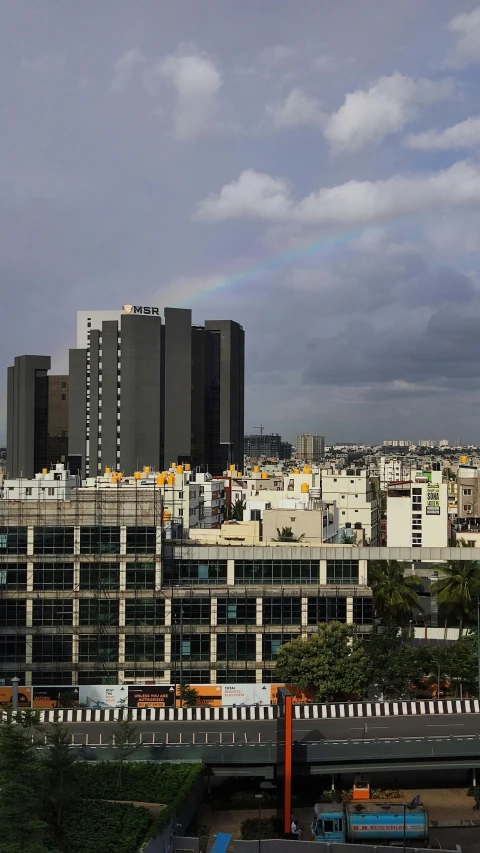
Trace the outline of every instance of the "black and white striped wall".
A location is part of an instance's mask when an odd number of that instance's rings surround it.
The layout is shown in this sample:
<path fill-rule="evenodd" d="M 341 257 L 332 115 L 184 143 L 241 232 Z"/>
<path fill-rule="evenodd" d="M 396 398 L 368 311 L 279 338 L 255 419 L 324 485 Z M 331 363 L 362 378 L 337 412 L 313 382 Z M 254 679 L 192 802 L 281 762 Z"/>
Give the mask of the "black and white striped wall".
<path fill-rule="evenodd" d="M 294 706 L 294 720 L 310 720 L 383 717 L 464 714 L 480 714 L 480 703 L 478 699 L 464 699 L 460 700 L 379 702 L 316 704 L 298 705 Z M 160 708 L 130 709 L 131 719 L 137 721 L 181 722 L 210 721 L 272 721 L 276 719 L 278 711 L 277 705 L 235 707 L 225 706 L 216 708 L 202 707 L 184 709 Z M 40 722 L 53 722 L 78 723 L 113 722 L 121 718 L 125 710 L 112 708 L 102 710 L 79 708 L 75 709 L 43 710 L 39 712 Z"/>

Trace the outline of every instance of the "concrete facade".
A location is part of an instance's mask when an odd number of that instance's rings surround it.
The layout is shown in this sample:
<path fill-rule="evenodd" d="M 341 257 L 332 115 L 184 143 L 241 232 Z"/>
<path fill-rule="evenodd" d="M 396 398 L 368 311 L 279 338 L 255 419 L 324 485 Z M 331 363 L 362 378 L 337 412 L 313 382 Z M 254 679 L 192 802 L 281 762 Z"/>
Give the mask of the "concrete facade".
<path fill-rule="evenodd" d="M 419 546 L 444 547 L 448 544 L 448 485 L 442 482 L 442 471 L 436 471 L 426 474 L 418 470 L 411 480 L 389 484 L 387 495 L 387 542 L 389 547 Z"/>

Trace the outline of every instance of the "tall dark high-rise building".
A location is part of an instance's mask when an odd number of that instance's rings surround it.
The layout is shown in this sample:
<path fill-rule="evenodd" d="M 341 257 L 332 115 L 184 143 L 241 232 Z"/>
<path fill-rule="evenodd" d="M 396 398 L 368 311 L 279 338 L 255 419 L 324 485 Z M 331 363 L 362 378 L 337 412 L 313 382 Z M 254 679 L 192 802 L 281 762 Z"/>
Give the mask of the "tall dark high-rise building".
<path fill-rule="evenodd" d="M 51 356 L 22 355 L 15 358 L 13 366 L 8 368 L 7 389 L 7 475 L 12 478 L 19 477 L 31 478 L 45 467 L 50 467 L 58 462 L 66 462 L 68 438 L 68 376 L 48 376 L 51 365 Z"/>
<path fill-rule="evenodd" d="M 240 466 L 243 461 L 244 378 L 244 330 L 234 321 L 207 321 L 204 326 L 192 326 L 191 310 L 165 308 L 163 319 L 158 309 L 126 305 L 122 311 L 77 312 L 77 348 L 70 351 L 69 457 L 82 458 L 83 475 L 94 476 L 106 467 L 131 473 L 147 464 L 158 470 L 167 467 L 173 462 L 205 467 L 213 474 L 221 474 L 229 462 Z"/>

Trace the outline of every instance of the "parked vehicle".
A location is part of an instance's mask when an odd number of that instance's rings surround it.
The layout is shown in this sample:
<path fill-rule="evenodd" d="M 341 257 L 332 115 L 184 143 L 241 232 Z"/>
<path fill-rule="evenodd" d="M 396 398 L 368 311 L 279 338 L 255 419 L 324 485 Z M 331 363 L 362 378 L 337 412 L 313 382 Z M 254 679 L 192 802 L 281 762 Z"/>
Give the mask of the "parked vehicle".
<path fill-rule="evenodd" d="M 423 805 L 415 805 L 392 802 L 375 803 L 371 802 L 343 803 L 315 804 L 315 815 L 312 825 L 312 834 L 317 842 L 339 843 L 365 841 L 413 841 L 428 841 L 428 812 Z"/>

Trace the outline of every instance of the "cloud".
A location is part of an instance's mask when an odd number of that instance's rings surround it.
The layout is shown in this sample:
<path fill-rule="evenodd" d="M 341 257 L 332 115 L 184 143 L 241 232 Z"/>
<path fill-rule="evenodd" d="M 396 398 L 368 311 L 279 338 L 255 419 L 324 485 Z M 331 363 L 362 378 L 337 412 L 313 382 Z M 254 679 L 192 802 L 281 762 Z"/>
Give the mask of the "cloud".
<path fill-rule="evenodd" d="M 379 181 L 361 181 L 354 179 L 342 184 L 314 192 L 297 202 L 292 199 L 288 183 L 284 179 L 260 173 L 250 169 L 242 172 L 238 180 L 224 186 L 218 195 L 210 195 L 196 207 L 194 219 L 216 221 L 245 218 L 260 218 L 271 222 L 294 221 L 312 225 L 364 225 L 416 214 L 420 215 L 440 207 L 447 208 L 467 207 L 480 204 L 480 166 L 468 161 L 461 161 L 444 170 L 429 174 L 409 177 L 397 176 Z"/>
<path fill-rule="evenodd" d="M 187 54 L 185 55 L 170 55 L 149 70 L 144 77 L 144 81 L 150 94 L 156 94 L 159 81 L 168 81 L 173 87 L 175 94 L 174 121 L 174 134 L 177 139 L 185 141 L 191 140 L 208 130 L 215 118 L 218 94 L 222 84 L 221 74 L 212 60 L 203 54 Z"/>
<path fill-rule="evenodd" d="M 30 59 L 22 59 L 22 66 L 25 71 L 38 75 L 58 75 L 62 73 L 65 67 L 65 61 L 64 57 L 58 54 L 53 54 L 49 53 Z"/>
<path fill-rule="evenodd" d="M 321 72 L 335 72 L 340 70 L 353 64 L 355 61 L 354 57 L 341 58 L 335 57 L 329 54 L 324 54 L 314 59 L 312 64 L 315 70 Z"/>
<path fill-rule="evenodd" d="M 353 151 L 360 148 L 367 143 L 378 143 L 390 134 L 400 132 L 406 124 L 416 116 L 419 107 L 444 99 L 452 93 L 452 81 L 448 79 L 437 81 L 407 77 L 397 72 L 388 77 L 381 77 L 371 88 L 348 93 L 343 104 L 338 111 L 331 115 L 324 129 L 324 136 L 333 148 L 344 151 Z"/>
<path fill-rule="evenodd" d="M 455 42 L 447 57 L 445 64 L 448 67 L 460 68 L 472 63 L 476 63 L 480 61 L 480 6 L 478 6 L 470 12 L 458 14 L 449 21 L 448 28 L 455 38 Z"/>
<path fill-rule="evenodd" d="M 113 78 L 110 87 L 110 91 L 115 94 L 121 93 L 127 90 L 132 80 L 138 66 L 143 65 L 146 61 L 141 51 L 137 48 L 132 48 L 126 52 L 113 63 Z"/>
<path fill-rule="evenodd" d="M 406 146 L 413 149 L 426 150 L 445 150 L 463 148 L 476 148 L 480 143 L 480 117 L 472 116 L 465 120 L 441 131 L 430 130 L 417 134 L 411 134 L 406 136 L 404 142 Z"/>
<path fill-rule="evenodd" d="M 283 128 L 304 125 L 322 126 L 325 120 L 325 116 L 322 112 L 320 105 L 316 98 L 309 95 L 299 88 L 295 88 L 290 93 L 283 101 L 267 105 L 266 112 L 277 128 Z"/>
<path fill-rule="evenodd" d="M 273 67 L 296 56 L 298 52 L 294 47 L 279 44 L 277 45 L 271 46 L 264 49 L 260 52 L 258 59 L 261 64 L 268 67 Z"/>

